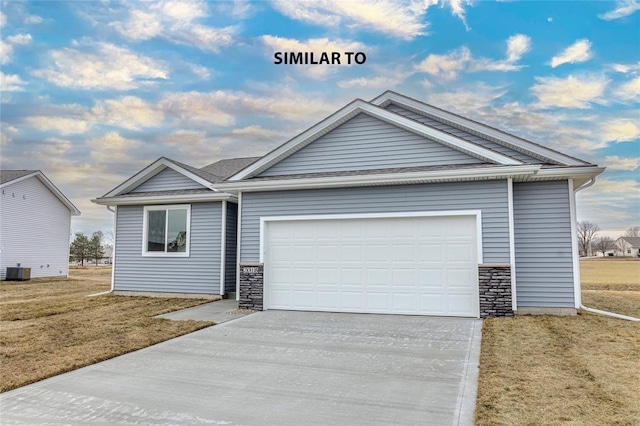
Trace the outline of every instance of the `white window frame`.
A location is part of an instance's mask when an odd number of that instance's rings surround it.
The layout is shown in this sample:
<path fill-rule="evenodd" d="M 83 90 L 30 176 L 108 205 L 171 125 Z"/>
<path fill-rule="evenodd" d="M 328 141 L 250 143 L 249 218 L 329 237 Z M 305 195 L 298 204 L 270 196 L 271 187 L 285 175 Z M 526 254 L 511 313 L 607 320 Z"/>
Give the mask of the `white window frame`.
<path fill-rule="evenodd" d="M 142 250 L 142 257 L 190 257 L 190 228 L 191 206 L 190 204 L 174 204 L 172 205 L 160 205 L 144 206 L 143 213 L 143 227 Z M 185 252 L 151 252 L 147 251 L 148 243 L 148 211 L 161 211 L 167 211 L 165 218 L 165 251 L 166 249 L 166 240 L 168 237 L 167 229 L 168 229 L 168 210 L 187 210 L 186 223 L 186 236 L 187 240 Z"/>

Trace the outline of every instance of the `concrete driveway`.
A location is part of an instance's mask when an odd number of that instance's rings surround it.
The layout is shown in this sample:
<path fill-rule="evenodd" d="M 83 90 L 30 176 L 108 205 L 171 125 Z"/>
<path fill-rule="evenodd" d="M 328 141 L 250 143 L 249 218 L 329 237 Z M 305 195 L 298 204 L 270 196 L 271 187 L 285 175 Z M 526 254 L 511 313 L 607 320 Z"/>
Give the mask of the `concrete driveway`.
<path fill-rule="evenodd" d="M 473 424 L 481 325 L 480 320 L 407 316 L 268 311 L 254 314 L 0 395 L 0 423 L 5 424 L 124 424 L 307 425 L 417 424 L 440 425 Z"/>

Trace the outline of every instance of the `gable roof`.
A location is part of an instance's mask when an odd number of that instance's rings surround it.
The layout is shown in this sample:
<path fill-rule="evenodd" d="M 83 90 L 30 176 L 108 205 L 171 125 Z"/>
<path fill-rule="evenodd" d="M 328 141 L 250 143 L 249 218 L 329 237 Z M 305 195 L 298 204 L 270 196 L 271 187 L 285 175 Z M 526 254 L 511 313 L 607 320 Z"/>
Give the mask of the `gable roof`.
<path fill-rule="evenodd" d="M 619 240 L 623 240 L 625 241 L 633 247 L 640 247 L 640 237 L 620 237 Z"/>
<path fill-rule="evenodd" d="M 306 146 L 359 114 L 364 113 L 424 137 L 438 142 L 486 162 L 504 165 L 521 165 L 523 162 L 506 155 L 470 142 L 458 137 L 423 124 L 359 99 L 356 99 L 341 109 L 264 156 L 244 169 L 230 177 L 228 181 L 237 181 L 255 176 L 285 158 L 293 154 Z"/>
<path fill-rule="evenodd" d="M 140 185 L 167 168 L 169 168 L 191 179 L 212 191 L 217 192 L 213 184 L 221 182 L 225 179 L 197 168 L 176 161 L 165 157 L 161 157 L 142 170 L 98 199 L 105 198 L 109 198 L 125 194 Z"/>
<path fill-rule="evenodd" d="M 370 101 L 370 103 L 383 107 L 392 103 L 443 123 L 448 124 L 456 128 L 482 137 L 514 150 L 546 162 L 562 165 L 569 165 L 573 166 L 590 165 L 590 163 L 562 153 L 487 125 L 425 103 L 392 91 L 387 91 Z"/>
<path fill-rule="evenodd" d="M 4 188 L 21 181 L 33 177 L 35 177 L 51 191 L 70 212 L 75 216 L 82 214 L 73 203 L 39 170 L 0 170 L 0 188 Z"/>
<path fill-rule="evenodd" d="M 4 184 L 11 181 L 37 172 L 37 170 L 0 170 L 0 185 Z"/>
<path fill-rule="evenodd" d="M 263 157 L 245 157 L 243 158 L 238 158 L 224 159 L 201 168 L 200 170 L 219 176 L 225 179 L 229 177 L 243 169 Z"/>

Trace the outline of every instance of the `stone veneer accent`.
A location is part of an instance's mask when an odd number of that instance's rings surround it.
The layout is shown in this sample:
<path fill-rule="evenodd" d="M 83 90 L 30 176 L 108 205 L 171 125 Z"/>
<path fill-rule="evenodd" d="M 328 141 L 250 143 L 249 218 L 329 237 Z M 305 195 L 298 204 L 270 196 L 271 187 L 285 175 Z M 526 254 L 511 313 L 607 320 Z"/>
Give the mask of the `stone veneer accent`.
<path fill-rule="evenodd" d="M 480 318 L 502 317 L 513 316 L 512 304 L 511 281 L 511 274 L 510 265 L 496 264 L 483 264 L 478 265 L 479 287 Z"/>
<path fill-rule="evenodd" d="M 511 273 L 509 265 L 495 264 L 478 265 L 479 285 L 480 317 L 484 318 L 513 316 L 511 286 Z M 240 263 L 240 292 L 239 309 L 263 310 L 263 287 L 264 267 L 263 263 Z"/>
<path fill-rule="evenodd" d="M 264 265 L 261 263 L 240 263 L 240 279 L 239 292 L 240 290 L 239 305 L 239 309 L 248 309 L 260 311 L 263 310 L 263 289 Z"/>

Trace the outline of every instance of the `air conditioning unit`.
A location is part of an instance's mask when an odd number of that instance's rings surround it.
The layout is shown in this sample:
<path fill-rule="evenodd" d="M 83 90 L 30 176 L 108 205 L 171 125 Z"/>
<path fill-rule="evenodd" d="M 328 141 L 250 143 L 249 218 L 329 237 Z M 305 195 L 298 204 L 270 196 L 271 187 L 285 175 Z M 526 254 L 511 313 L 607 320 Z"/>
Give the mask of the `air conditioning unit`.
<path fill-rule="evenodd" d="M 25 281 L 30 280 L 31 268 L 19 267 L 7 267 L 6 272 L 6 281 Z"/>

